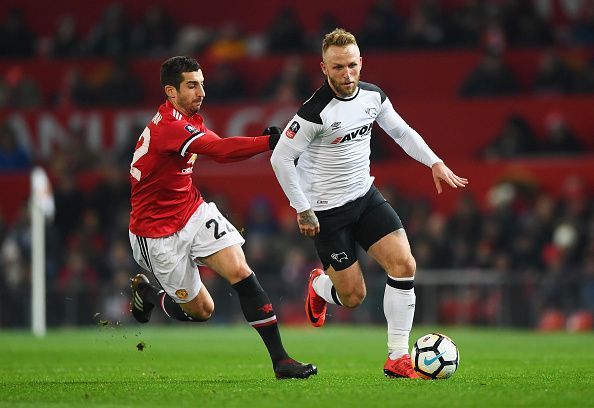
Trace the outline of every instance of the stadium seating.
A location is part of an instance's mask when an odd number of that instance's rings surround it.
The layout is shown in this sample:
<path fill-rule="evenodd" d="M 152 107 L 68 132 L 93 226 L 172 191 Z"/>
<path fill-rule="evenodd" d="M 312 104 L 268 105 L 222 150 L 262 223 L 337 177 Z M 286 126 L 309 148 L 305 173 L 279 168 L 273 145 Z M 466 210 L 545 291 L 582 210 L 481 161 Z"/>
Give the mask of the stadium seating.
<path fill-rule="evenodd" d="M 481 48 L 477 47 L 363 50 L 363 80 L 380 84 L 402 116 L 457 173 L 470 179 L 469 193 L 481 212 L 483 224 L 495 212 L 492 200 L 493 188 L 505 182 L 530 187 L 530 197 L 513 208 L 519 220 L 526 213 L 528 219 L 536 213 L 534 196 L 550 194 L 558 208 L 573 208 L 564 198 L 567 181 L 576 175 L 583 182 L 586 196 L 594 190 L 594 93 L 535 92 L 533 85 L 548 47 L 507 47 L 502 53 L 503 60 L 518 80 L 519 92 L 509 96 L 465 98 L 460 96 L 461 85 L 485 55 Z M 10 58 L 0 55 L 0 76 L 4 81 L 28 77 L 40 92 L 40 102 L 32 108 L 11 105 L 10 98 L 0 110 L 0 122 L 12 124 L 22 145 L 32 154 L 32 162 L 47 167 L 60 199 L 77 206 L 82 214 L 66 214 L 77 227 L 52 242 L 64 253 L 83 249 L 103 284 L 117 280 L 115 267 L 96 262 L 112 249 L 111 237 L 126 237 L 126 225 L 113 221 L 126 213 L 127 200 L 109 202 L 121 213 L 108 215 L 114 224 L 104 223 L 101 228 L 112 228 L 95 235 L 84 230 L 83 221 L 93 225 L 93 217 L 103 211 L 95 201 L 110 191 L 107 167 L 117 170 L 115 189 L 127 192 L 127 168 L 130 150 L 138 136 L 138 132 L 164 98 L 158 80 L 159 67 L 167 52 L 158 56 L 132 54 L 126 62 L 131 74 L 141 86 L 142 96 L 131 103 L 75 103 L 67 91 L 73 72 L 79 72 L 84 83 L 96 85 L 106 80 L 122 60 L 89 54 L 74 58 L 51 58 L 46 46 L 56 30 L 56 22 L 66 14 L 74 15 L 81 35 L 91 32 L 111 3 L 104 0 L 88 3 L 57 0 L 41 14 L 37 0 L 8 0 L 0 3 L 0 16 L 15 7 L 22 9 L 28 25 L 39 40 L 33 57 Z M 203 110 L 207 125 L 222 136 L 257 135 L 268 125 L 285 126 L 302 101 L 297 99 L 280 102 L 262 98 L 262 90 L 287 62 L 299 61 L 314 88 L 322 81 L 317 50 L 294 53 L 257 52 L 226 61 L 245 86 L 246 96 L 231 102 L 213 102 L 207 98 Z M 294 218 L 270 168 L 267 155 L 245 162 L 221 166 L 206 159 L 197 161 L 195 181 L 240 226 L 248 224 L 255 200 L 265 200 L 274 222 L 281 224 L 287 213 Z M 411 201 L 418 210 L 428 209 L 421 224 L 411 221 L 410 236 L 416 254 L 418 241 L 426 239 L 430 215 L 449 217 L 458 210 L 463 193 L 448 189 L 438 198 L 428 170 L 405 155 L 394 142 L 377 129 L 374 149 L 383 153 L 372 161 L 372 171 L 379 187 L 395 190 L 403 201 Z M 286 0 L 263 0 L 257 4 L 232 0 L 223 7 L 198 7 L 196 1 L 180 0 L 172 7 L 164 0 L 155 0 L 150 3 L 162 6 L 178 26 L 190 25 L 214 31 L 228 23 L 229 13 L 248 17 L 258 7 L 258 19 L 244 18 L 236 21 L 242 33 L 253 38 L 264 35 L 282 9 L 294 4 Z M 575 134 L 584 150 L 571 154 L 539 153 L 511 158 L 485 159 L 484 148 L 493 142 L 512 115 L 525 119 L 542 143 L 552 118 L 561 118 Z M 0 230 L 14 235 L 27 226 L 24 215 L 29 192 L 29 174 L 25 171 L 0 171 L 0 191 L 7 192 L 0 201 Z M 342 25 L 355 31 L 363 24 L 372 1 L 351 2 L 348 7 L 334 7 L 328 2 L 306 0 L 294 8 L 304 32 L 312 38 L 318 35 L 323 14 L 331 11 Z M 523 322 L 546 330 L 566 329 L 564 309 L 578 308 L 578 300 L 570 305 L 547 304 L 543 315 Z M 587 66 L 594 54 L 591 46 L 557 48 L 558 54 L 575 67 Z M 205 51 L 195 55 L 202 63 L 207 85 L 223 61 Z M 126 19 L 133 24 L 141 20 L 147 6 L 143 0 L 125 1 Z M 446 298 L 441 306 L 450 322 L 456 322 L 466 306 L 451 295 L 452 304 Z M 567 318 L 568 330 L 592 330 L 591 315 L 586 312 Z M 264 279 L 267 274 L 275 277 L 280 267 L 246 254 Z M 531 262 L 538 273 L 551 274 L 545 253 L 534 253 Z M 49 262 L 49 281 L 54 283 L 67 260 L 57 256 Z M 403 0 L 393 2 L 401 16 L 408 17 L 419 2 Z M 575 265 L 585 265 L 589 250 L 584 245 L 572 259 Z M 445 11 L 465 5 L 463 0 L 447 0 L 439 2 Z M 69 163 L 81 150 L 98 161 Z M 570 221 L 587 225 L 593 214 L 586 211 Z M 293 308 L 290 298 L 301 294 L 290 292 L 283 307 L 288 316 Z M 468 261 L 455 267 L 477 267 L 478 262 Z M 59 312 L 53 311 L 54 323 L 61 324 Z M 68 190 L 69 176 L 74 178 L 75 187 Z M 91 251 L 84 246 L 86 238 L 93 242 Z M 8 317 L 0 312 L 0 328 Z M 516 236 L 511 234 L 509 246 L 513 248 Z M 553 241 L 549 229 L 543 239 Z M 501 300 L 495 290 L 489 298 Z M 550 229 L 566 220 L 558 218 Z M 486 267 L 495 267 L 496 261 L 490 260 Z M 516 258 L 509 261 L 513 267 L 518 266 Z M 540 250 L 550 243 L 538 243 Z"/>

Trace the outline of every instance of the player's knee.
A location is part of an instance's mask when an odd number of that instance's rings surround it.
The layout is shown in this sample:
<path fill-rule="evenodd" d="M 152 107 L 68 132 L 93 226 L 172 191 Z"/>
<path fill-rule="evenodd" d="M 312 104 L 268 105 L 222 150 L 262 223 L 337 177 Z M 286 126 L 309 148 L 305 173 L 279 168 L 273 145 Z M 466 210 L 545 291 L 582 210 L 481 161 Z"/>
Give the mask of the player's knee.
<path fill-rule="evenodd" d="M 415 258 L 411 255 L 403 262 L 404 276 L 407 277 L 414 277 L 414 276 L 416 272 L 416 262 Z"/>
<path fill-rule="evenodd" d="M 350 308 L 355 308 L 362 304 L 366 296 L 366 292 L 365 288 L 352 291 L 345 294 L 338 294 L 339 299 L 343 306 Z"/>
<path fill-rule="evenodd" d="M 197 321 L 208 321 L 214 312 L 214 302 L 204 302 L 197 305 L 191 305 L 187 304 L 181 307 L 185 313 Z"/>
<path fill-rule="evenodd" d="M 200 313 L 189 314 L 195 322 L 204 322 L 209 320 L 212 314 L 213 313 L 202 312 Z"/>
<path fill-rule="evenodd" d="M 200 311 L 199 315 L 197 316 L 200 320 L 204 321 L 209 320 L 212 315 L 214 312 L 214 303 L 210 303 L 210 304 L 204 306 Z"/>
<path fill-rule="evenodd" d="M 396 266 L 393 271 L 391 271 L 390 275 L 397 278 L 411 278 L 415 276 L 416 270 L 416 262 L 412 254 L 410 254 L 396 261 Z"/>
<path fill-rule="evenodd" d="M 249 277 L 252 273 L 252 271 L 246 262 L 244 261 L 237 260 L 231 268 L 229 275 L 229 280 L 233 282 L 238 282 Z"/>

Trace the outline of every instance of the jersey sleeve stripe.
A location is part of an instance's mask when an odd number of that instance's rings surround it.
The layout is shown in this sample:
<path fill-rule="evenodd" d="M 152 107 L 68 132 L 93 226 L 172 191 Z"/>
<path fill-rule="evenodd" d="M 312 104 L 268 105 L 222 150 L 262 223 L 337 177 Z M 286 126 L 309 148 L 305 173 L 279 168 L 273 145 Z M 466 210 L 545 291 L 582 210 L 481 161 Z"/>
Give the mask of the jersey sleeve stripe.
<path fill-rule="evenodd" d="M 187 139 L 184 141 L 180 147 L 179 152 L 182 157 L 185 156 L 187 150 L 190 144 L 197 139 L 205 134 L 204 132 L 197 132 L 192 135 Z"/>

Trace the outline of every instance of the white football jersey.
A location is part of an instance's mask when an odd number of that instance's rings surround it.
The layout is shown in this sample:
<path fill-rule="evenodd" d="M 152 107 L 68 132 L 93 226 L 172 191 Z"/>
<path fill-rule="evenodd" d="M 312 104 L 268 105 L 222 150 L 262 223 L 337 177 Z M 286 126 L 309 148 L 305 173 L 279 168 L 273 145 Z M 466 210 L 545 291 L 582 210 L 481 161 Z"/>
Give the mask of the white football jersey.
<path fill-rule="evenodd" d="M 390 101 L 380 88 L 370 83 L 360 82 L 358 90 L 352 97 L 345 99 L 336 96 L 327 82 L 306 101 L 284 130 L 271 158 L 272 166 L 283 190 L 289 199 L 291 205 L 298 213 L 311 208 L 316 211 L 334 208 L 363 196 L 369 189 L 374 181 L 370 173 L 370 147 L 371 131 L 375 121 L 412 157 L 430 167 L 435 163 L 441 161 L 426 144 L 419 134 L 410 127 L 395 111 Z"/>

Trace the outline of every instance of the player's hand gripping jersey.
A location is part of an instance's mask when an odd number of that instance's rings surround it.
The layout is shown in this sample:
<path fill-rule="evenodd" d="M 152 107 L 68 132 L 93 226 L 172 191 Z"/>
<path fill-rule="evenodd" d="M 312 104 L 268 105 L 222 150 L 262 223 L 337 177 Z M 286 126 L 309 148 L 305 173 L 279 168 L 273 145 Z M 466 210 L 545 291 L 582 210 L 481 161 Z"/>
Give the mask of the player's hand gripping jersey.
<path fill-rule="evenodd" d="M 440 160 L 416 131 L 409 126 L 395 111 L 390 101 L 380 88 L 370 83 L 360 82 L 359 88 L 353 96 L 347 99 L 337 97 L 326 81 L 300 109 L 284 130 L 271 158 L 273 168 L 282 187 L 292 206 L 299 213 L 311 208 L 316 211 L 335 208 L 363 196 L 369 189 L 374 180 L 370 175 L 370 143 L 373 124 L 377 121 L 381 128 L 399 144 L 408 155 L 430 167 Z M 293 161 L 299 158 L 296 169 Z"/>
<path fill-rule="evenodd" d="M 215 133 L 207 129 L 201 116 L 197 114 L 187 117 L 176 110 L 170 102 L 165 102 L 159 109 L 142 133 L 137 143 L 130 169 L 131 193 L 131 204 L 130 231 L 138 236 L 153 238 L 168 236 L 182 229 L 196 209 L 203 201 L 200 193 L 192 182 L 193 167 L 198 154 L 209 156 L 220 162 L 229 162 L 246 159 L 269 149 L 268 141 L 269 137 L 237 137 L 221 138 Z"/>

